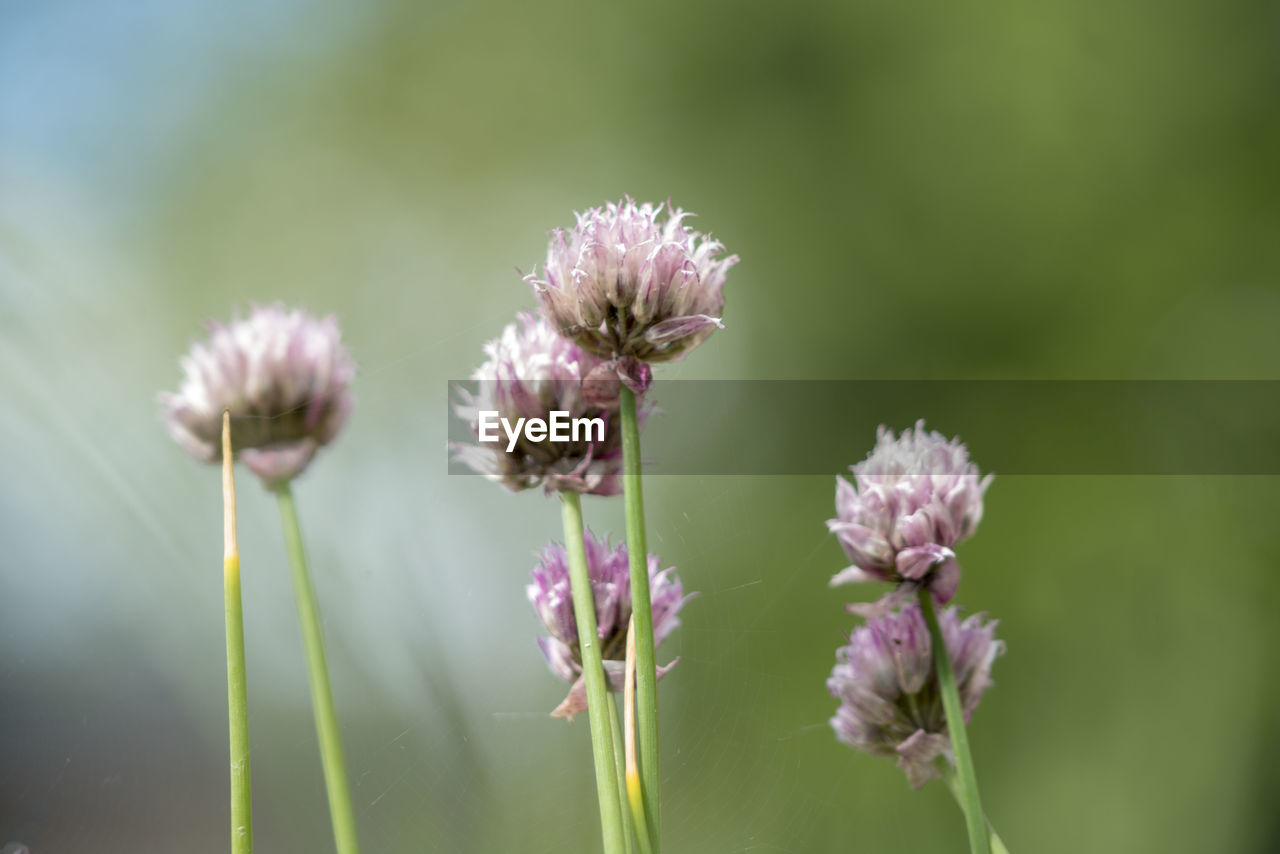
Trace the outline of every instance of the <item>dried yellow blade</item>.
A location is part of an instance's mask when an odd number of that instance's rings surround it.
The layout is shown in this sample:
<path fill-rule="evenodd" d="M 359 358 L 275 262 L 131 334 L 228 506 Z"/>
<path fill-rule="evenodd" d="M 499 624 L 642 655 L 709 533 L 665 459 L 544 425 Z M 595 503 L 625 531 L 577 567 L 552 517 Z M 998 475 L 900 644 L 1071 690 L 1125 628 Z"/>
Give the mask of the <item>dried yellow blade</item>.
<path fill-rule="evenodd" d="M 223 417 L 222 444 L 222 469 L 224 520 L 224 560 L 238 559 L 238 548 L 236 532 L 236 504 L 233 469 L 233 459 L 231 441 L 230 412 L 224 410 Z"/>
<path fill-rule="evenodd" d="M 624 729 L 625 751 L 625 783 L 633 824 L 642 854 L 651 854 L 653 846 L 645 816 L 644 795 L 637 758 L 635 698 L 636 654 L 635 623 L 633 614 L 628 626 L 624 668 Z"/>

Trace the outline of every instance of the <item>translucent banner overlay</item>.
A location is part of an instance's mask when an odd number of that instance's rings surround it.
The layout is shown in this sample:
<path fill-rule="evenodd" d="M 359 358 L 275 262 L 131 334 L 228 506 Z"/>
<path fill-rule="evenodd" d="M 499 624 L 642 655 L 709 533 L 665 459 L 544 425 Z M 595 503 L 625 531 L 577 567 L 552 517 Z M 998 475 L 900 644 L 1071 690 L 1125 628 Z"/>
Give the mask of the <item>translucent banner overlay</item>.
<path fill-rule="evenodd" d="M 839 473 L 871 450 L 879 424 L 902 431 L 923 417 L 928 428 L 963 440 L 984 472 L 1042 475 L 1280 475 L 1280 381 L 711 381 L 657 380 L 645 398 L 655 408 L 641 430 L 646 475 L 811 475 Z M 479 390 L 480 383 L 461 381 L 450 384 L 449 438 L 452 443 L 476 444 L 475 436 L 451 409 L 460 389 Z M 450 456 L 450 474 L 474 474 Z"/>

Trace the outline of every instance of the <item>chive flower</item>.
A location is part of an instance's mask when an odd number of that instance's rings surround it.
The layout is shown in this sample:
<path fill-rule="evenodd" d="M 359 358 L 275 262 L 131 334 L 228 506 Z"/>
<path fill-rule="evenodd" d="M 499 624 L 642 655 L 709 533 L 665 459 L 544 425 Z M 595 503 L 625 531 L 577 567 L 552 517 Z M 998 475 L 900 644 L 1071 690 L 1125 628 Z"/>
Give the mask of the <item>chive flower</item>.
<path fill-rule="evenodd" d="M 832 578 L 831 585 L 870 581 L 885 581 L 897 584 L 896 590 L 874 605 L 850 605 L 852 611 L 871 615 L 908 600 L 920 585 L 927 585 L 940 602 L 950 601 L 958 585 L 961 571 L 952 547 L 973 534 L 982 516 L 984 495 L 993 475 L 981 476 L 961 441 L 925 430 L 923 419 L 897 437 L 883 425 L 879 428 L 875 447 L 865 460 L 851 467 L 853 482 L 837 477 L 835 502 L 837 517 L 827 522 L 852 564 Z"/>
<path fill-rule="evenodd" d="M 564 490 L 608 496 L 619 492 L 622 457 L 620 422 L 615 411 L 597 401 L 583 383 L 602 361 L 559 335 L 543 318 L 523 312 L 483 349 L 488 358 L 471 376 L 478 383 L 475 393 L 460 389 L 454 411 L 477 439 L 477 444 L 453 443 L 454 459 L 514 492 L 540 485 L 548 492 Z M 547 423 L 557 411 L 564 420 L 600 419 L 603 429 L 570 430 L 568 440 L 556 440 L 549 434 L 534 441 L 526 431 L 505 432 L 508 427 L 538 418 Z M 482 427 L 487 429 L 489 441 L 483 441 Z"/>
<path fill-rule="evenodd" d="M 848 645 L 841 648 L 826 687 L 841 704 L 830 722 L 839 740 L 873 755 L 896 757 L 913 789 L 940 775 L 939 761 L 952 762 L 951 745 L 934 664 L 931 639 L 919 604 L 914 601 L 896 612 L 883 613 L 852 631 Z M 1004 652 L 1004 643 L 993 637 L 997 621 L 984 621 L 980 613 L 962 620 L 954 605 L 939 612 L 939 622 L 955 674 L 966 724 L 991 682 L 990 671 L 995 658 Z"/>
<path fill-rule="evenodd" d="M 231 412 L 232 442 L 236 454 L 270 489 L 287 483 L 304 470 L 321 447 L 333 441 L 347 420 L 353 403 L 349 387 L 355 371 L 333 315 L 321 319 L 278 303 L 252 307 L 247 317 L 227 324 L 208 322 L 209 339 L 195 343 L 181 362 L 184 375 L 178 391 L 159 395 L 169 433 L 189 454 L 206 463 L 220 463 L 223 410 Z"/>
<path fill-rule="evenodd" d="M 587 708 L 587 703 L 566 550 L 557 542 L 543 548 L 540 563 L 532 570 L 532 581 L 526 589 L 529 600 L 550 635 L 538 638 L 538 644 L 552 672 L 573 685 L 566 699 L 552 712 L 553 716 L 570 718 Z M 628 551 L 624 542 L 611 547 L 607 539 L 597 539 L 588 529 L 584 535 L 584 545 L 595 604 L 597 628 L 604 667 L 611 691 L 620 692 L 624 687 L 626 636 L 632 611 Z M 677 614 L 688 599 L 673 567 L 659 570 L 660 559 L 651 553 L 647 558 L 656 646 L 681 624 Z M 678 662 L 678 658 L 658 669 L 659 678 Z"/>
<path fill-rule="evenodd" d="M 727 272 L 738 260 L 737 256 L 721 257 L 724 245 L 683 224 L 689 213 L 666 205 L 638 204 L 630 198 L 576 214 L 577 224 L 566 232 L 557 228 L 551 234 L 545 268 L 540 278 L 535 272 L 525 277 L 535 291 L 544 315 L 562 335 L 614 366 L 623 382 L 639 394 L 649 384 L 648 364 L 678 359 L 704 341 L 721 323 L 724 302 L 722 292 Z"/>

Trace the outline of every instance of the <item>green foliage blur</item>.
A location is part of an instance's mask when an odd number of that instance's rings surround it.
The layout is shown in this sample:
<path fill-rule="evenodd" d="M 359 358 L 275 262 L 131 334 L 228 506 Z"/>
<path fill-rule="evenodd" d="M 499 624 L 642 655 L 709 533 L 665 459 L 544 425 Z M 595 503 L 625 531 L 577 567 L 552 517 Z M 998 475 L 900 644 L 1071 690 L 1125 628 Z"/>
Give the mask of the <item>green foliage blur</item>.
<path fill-rule="evenodd" d="M 106 4 L 66 0 L 0 6 L 0 843 L 23 842 L 36 854 L 226 850 L 226 737 L 218 477 L 167 440 L 153 396 L 179 381 L 178 360 L 206 318 L 275 299 L 338 315 L 360 369 L 353 421 L 295 487 L 312 556 L 365 851 L 588 852 L 599 847 L 587 725 L 548 718 L 565 689 L 544 667 L 523 588 L 537 547 L 560 534 L 556 502 L 446 473 L 447 388 L 481 360 L 481 345 L 534 301 L 517 273 L 542 263 L 547 229 L 572 224 L 572 211 L 623 196 L 675 201 L 743 258 L 727 285 L 726 330 L 659 376 L 722 379 L 1275 378 L 1280 356 L 1280 83 L 1274 7 L 1256 2 L 846 3 L 301 2 Z M 962 547 L 961 604 L 996 616 L 1008 648 L 970 730 L 985 806 L 1014 853 L 1278 851 L 1280 532 L 1275 477 L 996 476 L 980 532 Z M 661 687 L 667 852 L 961 852 L 962 816 L 939 784 L 914 793 L 891 762 L 854 753 L 833 739 L 825 678 L 853 621 L 827 579 L 846 564 L 828 534 L 834 477 L 663 477 L 646 483 L 651 547 L 699 593 L 658 658 L 682 660 Z M 279 522 L 269 495 L 239 474 L 257 844 L 265 852 L 332 850 Z M 691 433 L 748 431 L 709 412 L 666 412 Z M 622 536 L 621 500 L 585 502 L 588 523 Z M 848 462 L 864 457 L 874 436 L 848 434 Z"/>

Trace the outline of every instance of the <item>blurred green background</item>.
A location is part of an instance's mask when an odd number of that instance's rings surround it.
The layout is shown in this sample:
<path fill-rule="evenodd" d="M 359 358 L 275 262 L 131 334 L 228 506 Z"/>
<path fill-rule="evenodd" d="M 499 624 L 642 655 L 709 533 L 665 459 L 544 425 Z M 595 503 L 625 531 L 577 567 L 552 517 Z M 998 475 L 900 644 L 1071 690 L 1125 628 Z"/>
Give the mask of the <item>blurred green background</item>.
<path fill-rule="evenodd" d="M 599 845 L 587 726 L 546 717 L 564 693 L 541 660 L 523 587 L 537 547 L 560 530 L 555 502 L 445 473 L 445 391 L 481 359 L 480 345 L 533 300 L 516 272 L 542 263 L 546 230 L 609 198 L 674 199 L 744 259 L 729 278 L 725 331 L 659 376 L 693 378 L 1275 378 L 1280 350 L 1280 75 L 1275 4 L 1250 2 L 732 3 L 94 2 L 54 0 L 0 4 L 0 837 L 42 854 L 225 850 L 227 804 L 218 478 L 165 438 L 154 394 L 179 382 L 178 360 L 207 318 L 273 298 L 338 315 L 359 366 L 356 415 L 299 485 L 366 851 L 589 852 Z M 1009 649 L 970 730 L 986 807 L 1013 852 L 1272 852 L 1280 849 L 1277 479 L 1263 477 L 997 477 L 980 534 L 963 547 L 960 602 L 998 617 Z M 683 661 L 662 684 L 665 833 L 668 852 L 961 852 L 962 818 L 940 785 L 912 793 L 892 762 L 856 754 L 834 741 L 824 681 L 851 620 L 826 582 L 844 558 L 822 524 L 832 513 L 832 477 L 667 477 L 647 484 L 651 546 L 699 594 L 659 656 Z M 281 537 L 271 497 L 240 477 L 257 843 L 264 852 L 330 851 L 325 802 Z M 595 529 L 622 532 L 620 501 L 590 500 L 585 510 Z M 713 412 L 679 412 L 688 431 L 734 431 Z M 862 459 L 874 437 L 850 433 L 847 461 Z"/>

